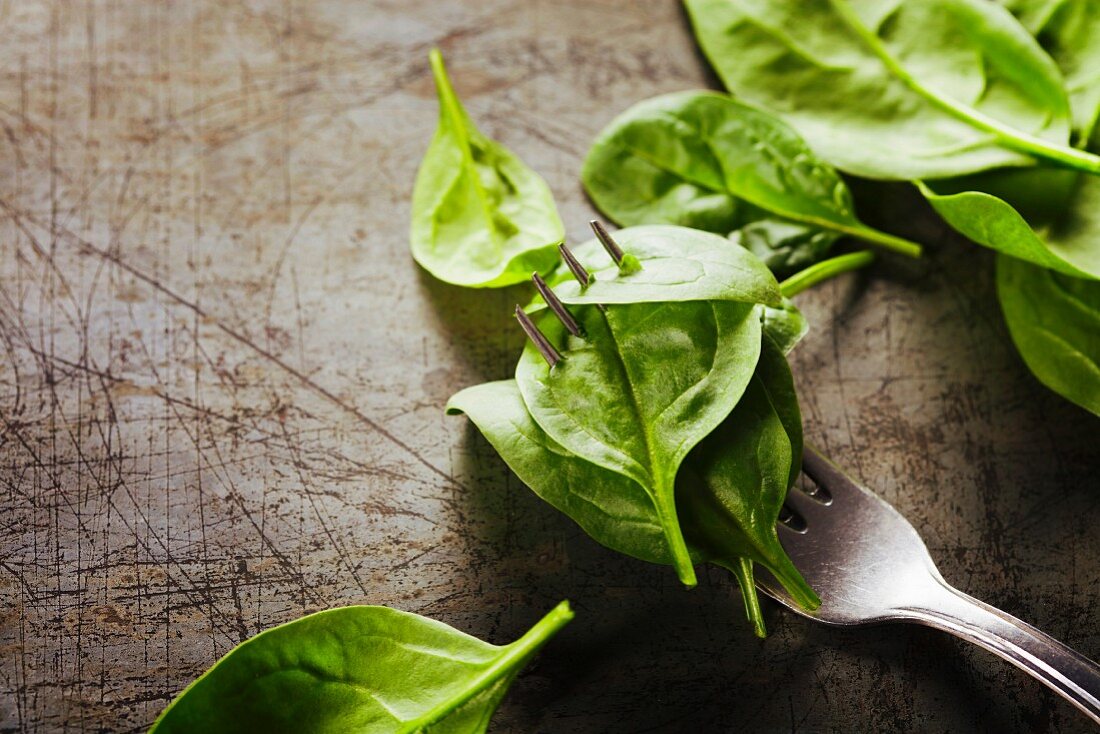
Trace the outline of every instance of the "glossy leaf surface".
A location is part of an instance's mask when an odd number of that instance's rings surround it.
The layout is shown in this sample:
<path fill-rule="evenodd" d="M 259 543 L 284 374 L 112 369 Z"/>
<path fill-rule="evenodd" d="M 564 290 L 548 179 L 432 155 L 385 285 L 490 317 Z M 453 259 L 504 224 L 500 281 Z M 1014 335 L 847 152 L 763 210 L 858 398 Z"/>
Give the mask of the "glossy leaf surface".
<path fill-rule="evenodd" d="M 521 355 L 515 376 L 531 416 L 555 441 L 577 456 L 630 478 L 645 489 L 660 520 L 679 578 L 690 587 L 696 581 L 675 509 L 675 476 L 685 455 L 730 413 L 751 378 L 760 351 L 761 321 L 757 306 L 731 301 L 690 301 L 607 305 L 605 312 L 593 306 L 573 309 L 587 336 L 583 339 L 569 335 L 556 319 L 544 311 L 538 325 L 566 358 L 552 370 L 530 344 Z"/>
<path fill-rule="evenodd" d="M 482 734 L 513 679 L 534 653 L 574 615 L 564 601 L 517 641 L 504 647 L 488 644 L 444 624 L 417 615 L 377 606 L 355 606 L 320 612 L 263 632 L 232 650 L 171 703 L 152 728 L 151 734 L 254 732 L 269 734 L 342 733 L 387 734 L 429 731 L 445 734 Z"/>
<path fill-rule="evenodd" d="M 584 186 L 599 209 L 621 225 L 652 223 L 680 224 L 725 234 L 756 222 L 745 245 L 757 255 L 778 255 L 776 264 L 788 266 L 820 256 L 834 237 L 845 234 L 912 251 L 916 246 L 863 225 L 856 217 L 850 191 L 835 170 L 815 155 L 793 129 L 776 117 L 724 95 L 711 92 L 681 92 L 656 97 L 633 106 L 610 123 L 596 139 L 586 159 L 582 174 Z"/>
<path fill-rule="evenodd" d="M 997 167 L 1027 165 L 1039 160 L 1100 172 L 1100 158 L 1069 148 L 1069 107 L 1057 66 L 1007 10 L 984 0 L 831 0 L 827 2 L 795 3 L 782 0 L 685 0 L 699 44 L 729 90 L 738 97 L 777 114 L 794 127 L 819 156 L 843 170 L 871 178 L 902 179 L 951 177 Z"/>
<path fill-rule="evenodd" d="M 760 260 L 722 236 L 686 227 L 663 225 L 645 225 L 624 228 L 612 233 L 616 242 L 639 261 L 642 269 L 623 274 L 595 238 L 570 248 L 574 256 L 592 274 L 593 282 L 583 289 L 562 263 L 546 278 L 560 299 L 569 304 L 612 304 L 654 302 L 721 300 L 780 305 L 781 297 L 776 279 Z"/>
<path fill-rule="evenodd" d="M 564 228 L 557 213 L 551 191 L 544 180 L 505 147 L 481 134 L 471 121 L 449 82 L 439 51 L 433 50 L 430 57 L 440 105 L 439 125 L 419 169 L 412 200 L 411 250 L 416 261 L 434 276 L 449 283 L 474 287 L 496 287 L 522 282 L 534 271 L 543 272 L 552 268 L 558 257 L 554 246 L 564 238 Z"/>
<path fill-rule="evenodd" d="M 997 258 L 997 291 L 1003 313 L 1014 343 L 1029 368 L 1044 385 L 1092 413 L 1100 415 L 1100 281 L 1077 279 L 1002 255 Z"/>

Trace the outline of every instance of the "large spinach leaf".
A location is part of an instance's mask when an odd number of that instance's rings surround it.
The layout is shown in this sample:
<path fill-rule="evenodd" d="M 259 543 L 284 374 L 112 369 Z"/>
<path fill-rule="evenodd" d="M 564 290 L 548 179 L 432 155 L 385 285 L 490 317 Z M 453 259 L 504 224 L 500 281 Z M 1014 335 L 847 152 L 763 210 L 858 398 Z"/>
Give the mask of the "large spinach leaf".
<path fill-rule="evenodd" d="M 927 200 L 951 226 L 978 244 L 1075 277 L 1100 278 L 1100 178 L 1069 171 L 1043 168 L 992 171 L 958 179 L 917 184 Z M 1074 129 L 1082 146 L 1089 142 L 1100 108 L 1100 12 L 1099 0 L 1058 0 L 1042 3 L 1024 0 L 1011 4 L 1031 30 L 1050 48 L 1071 86 Z"/>
<path fill-rule="evenodd" d="M 452 88 L 438 50 L 432 50 L 430 58 L 441 110 L 438 127 L 418 172 L 412 200 L 411 249 L 417 262 L 439 279 L 459 285 L 475 287 L 497 287 L 525 281 L 533 271 L 546 271 L 556 263 L 555 245 L 564 238 L 564 230 L 547 183 L 507 149 L 480 133 L 468 116 Z"/>
<path fill-rule="evenodd" d="M 1100 0 L 1002 0 L 1003 4 L 1012 11 L 1052 57 L 1062 71 L 1069 99 L 1076 146 L 1082 148 L 1088 144 L 1100 115 Z"/>
<path fill-rule="evenodd" d="M 1029 165 L 1037 160 L 1100 173 L 1100 158 L 1068 146 L 1070 113 L 1060 74 L 1053 62 L 1007 10 L 984 0 L 831 0 L 827 2 L 795 3 L 778 0 L 685 0 L 699 43 L 729 90 L 739 97 L 774 112 L 798 130 L 817 154 L 840 169 L 868 177 L 890 179 L 942 178 L 1005 166 Z"/>
<path fill-rule="evenodd" d="M 1029 368 L 1044 385 L 1096 415 L 1100 415 L 1100 281 L 1078 279 L 1038 267 L 1001 254 L 997 260 L 997 291 L 1003 313 L 1014 343 Z"/>
<path fill-rule="evenodd" d="M 717 300 L 623 304 L 577 307 L 574 314 L 586 333 L 586 338 L 571 336 L 554 316 L 544 311 L 538 325 L 567 358 L 552 369 L 532 345 L 528 345 L 517 364 L 516 379 L 531 416 L 554 440 L 574 454 L 635 480 L 647 493 L 663 529 L 677 575 L 688 587 L 697 583 L 675 508 L 675 476 L 685 455 L 730 413 L 750 380 L 760 352 L 761 320 L 756 305 Z"/>
<path fill-rule="evenodd" d="M 863 225 L 856 217 L 850 191 L 835 170 L 814 155 L 794 130 L 776 117 L 721 94 L 710 92 L 681 92 L 656 97 L 633 106 L 610 123 L 597 137 L 583 165 L 582 180 L 596 207 L 621 225 L 664 223 L 685 225 L 725 234 L 756 222 L 742 237 L 745 246 L 774 266 L 785 267 L 818 258 L 835 238 L 816 234 L 851 235 L 913 256 L 921 252 L 918 245 Z"/>
<path fill-rule="evenodd" d="M 587 288 L 578 283 L 565 265 L 561 264 L 546 277 L 561 301 L 571 304 L 663 302 L 675 301 L 725 300 L 780 305 L 781 297 L 775 277 L 759 260 L 741 247 L 733 246 L 727 238 L 695 229 L 666 225 L 645 225 L 620 229 L 613 234 L 618 244 L 636 258 L 641 268 L 628 272 L 621 272 L 596 238 L 571 248 L 572 255 L 589 273 L 591 280 Z M 537 297 L 533 305 L 539 309 L 543 302 Z"/>
<path fill-rule="evenodd" d="M 253 732 L 298 734 L 305 732 L 403 734 L 426 731 L 454 734 L 481 734 L 515 677 L 535 652 L 573 616 L 566 601 L 561 603 L 515 643 L 503 646 L 491 645 L 434 620 L 380 606 L 356 606 L 323 611 L 266 631 L 236 647 L 175 699 L 152 726 L 151 734 Z"/>

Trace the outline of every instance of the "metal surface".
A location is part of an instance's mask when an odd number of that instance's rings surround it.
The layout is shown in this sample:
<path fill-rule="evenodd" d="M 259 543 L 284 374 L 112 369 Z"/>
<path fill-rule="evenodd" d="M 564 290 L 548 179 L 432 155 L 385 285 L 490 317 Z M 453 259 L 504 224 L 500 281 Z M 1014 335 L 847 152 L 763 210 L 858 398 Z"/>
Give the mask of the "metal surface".
<path fill-rule="evenodd" d="M 798 521 L 779 525 L 784 549 L 822 601 L 812 612 L 801 608 L 772 576 L 760 574 L 759 588 L 797 613 L 828 625 L 853 626 L 891 622 L 913 622 L 944 630 L 987 649 L 1034 676 L 1073 704 L 1092 720 L 1100 724 L 1100 666 L 1037 629 L 954 589 L 943 579 L 918 533 L 893 507 L 856 482 L 810 446 L 803 450 L 803 482 L 787 495 L 788 515 L 797 516 Z"/>
<path fill-rule="evenodd" d="M 548 178 L 573 242 L 587 238 L 592 211 L 577 182 L 581 161 L 594 135 L 621 109 L 657 93 L 714 85 L 695 49 L 679 4 L 674 2 L 391 1 L 0 2 L 0 545 L 0 731 L 140 731 L 182 687 L 243 638 L 316 609 L 369 601 L 427 614 L 496 643 L 514 639 L 563 597 L 572 600 L 578 615 L 514 686 L 492 726 L 496 732 L 1084 732 L 1092 729 L 1073 708 L 1014 668 L 935 631 L 907 625 L 861 630 L 829 630 L 767 603 L 768 640 L 754 638 L 729 573 L 701 568 L 699 588 L 685 592 L 672 571 L 607 552 L 519 484 L 465 419 L 443 416 L 444 401 L 457 388 L 510 375 L 524 340 L 510 312 L 531 290 L 475 291 L 445 286 L 418 270 L 407 252 L 408 208 L 415 171 L 437 121 L 427 50 L 438 44 L 473 120 Z M 814 328 L 792 356 L 809 436 L 918 526 L 942 572 L 966 591 L 1030 621 L 1093 658 L 1100 654 L 1100 526 L 1096 420 L 1040 388 L 1014 354 L 994 298 L 989 254 L 950 237 L 905 186 L 856 188 L 863 218 L 929 245 L 926 264 L 887 262 L 797 296 Z"/>

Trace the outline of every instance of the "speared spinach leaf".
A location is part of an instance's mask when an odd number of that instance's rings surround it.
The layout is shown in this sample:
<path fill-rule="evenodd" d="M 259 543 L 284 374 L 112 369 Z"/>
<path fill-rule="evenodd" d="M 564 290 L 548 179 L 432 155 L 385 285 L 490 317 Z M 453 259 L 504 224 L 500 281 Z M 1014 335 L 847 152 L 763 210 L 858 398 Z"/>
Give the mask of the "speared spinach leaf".
<path fill-rule="evenodd" d="M 597 137 L 583 165 L 582 182 L 597 208 L 621 225 L 665 223 L 689 226 L 723 234 L 741 230 L 742 244 L 772 267 L 782 269 L 817 260 L 839 235 L 849 235 L 913 256 L 919 255 L 919 245 L 868 227 L 857 219 L 849 189 L 834 169 L 814 155 L 794 130 L 772 115 L 718 93 L 694 91 L 668 94 L 638 103 L 613 120 Z"/>
<path fill-rule="evenodd" d="M 439 50 L 432 50 L 430 58 L 440 105 L 439 125 L 420 166 L 413 193 L 410 241 L 412 253 L 417 262 L 436 277 L 452 284 L 473 287 L 500 287 L 524 281 L 533 271 L 544 272 L 556 264 L 555 245 L 564 239 L 564 228 L 558 215 L 551 192 L 545 181 L 502 145 L 484 136 L 472 123 L 449 82 Z"/>
<path fill-rule="evenodd" d="M 714 299 L 571 305 L 564 316 L 562 303 L 549 310 L 529 307 L 537 320 L 524 324 L 528 335 L 553 347 L 527 345 L 514 379 L 469 388 L 451 397 L 448 413 L 466 413 L 515 472 L 539 496 L 568 515 L 601 544 L 646 561 L 671 564 L 685 583 L 694 584 L 694 563 L 709 561 L 731 569 L 741 585 L 749 617 L 761 636 L 764 627 L 752 580 L 753 563 L 763 563 L 809 608 L 818 600 L 786 558 L 772 528 L 786 493 L 800 469 L 802 431 L 796 393 L 783 350 L 763 331 L 764 304 L 733 300 Z M 780 318 L 790 344 L 801 334 L 798 311 L 783 298 Z M 679 255 L 689 258 L 694 239 L 671 236 L 663 249 L 653 240 L 652 250 L 670 258 L 686 242 Z M 617 232 L 618 243 L 637 242 L 626 233 L 677 234 L 678 227 L 634 227 Z M 586 271 L 598 254 L 582 246 L 584 264 L 573 270 L 589 290 L 599 283 Z M 549 275 L 558 288 L 543 291 L 548 299 L 566 284 L 557 270 Z M 760 265 L 745 277 L 775 279 Z M 645 270 L 653 258 L 636 258 L 643 268 L 625 274 L 628 279 Z M 665 286 L 673 298 L 691 297 L 690 291 Z M 660 291 L 646 287 L 637 293 L 654 299 Z M 742 294 L 755 289 L 729 284 Z"/>
<path fill-rule="evenodd" d="M 1041 268 L 1011 257 L 999 255 L 997 259 L 997 293 L 1014 344 L 1031 371 L 1045 386 L 1100 417 L 1100 281 L 1079 279 Z"/>
<path fill-rule="evenodd" d="M 663 529 L 676 572 L 684 585 L 695 586 L 696 578 L 677 515 L 675 500 L 675 477 L 686 454 L 730 413 L 750 380 L 760 352 L 761 319 L 753 304 L 718 300 L 624 304 L 575 307 L 574 315 L 586 333 L 584 338 L 572 336 L 550 312 L 542 312 L 537 323 L 543 333 L 569 356 L 552 369 L 530 343 L 517 364 L 516 379 L 531 416 L 556 442 L 574 454 L 635 480 L 647 493 Z"/>
<path fill-rule="evenodd" d="M 699 44 L 728 89 L 736 96 L 773 112 L 797 129 L 817 155 L 843 170 L 871 178 L 893 179 L 946 178 L 999 167 L 1029 165 L 1039 161 L 1100 174 L 1100 157 L 1069 147 L 1069 107 L 1058 68 L 1007 10 L 984 0 L 925 0 L 918 2 L 855 0 L 797 3 L 780 0 L 685 0 Z"/>
<path fill-rule="evenodd" d="M 725 237 L 685 227 L 665 225 L 644 225 L 624 228 L 615 232 L 615 240 L 636 258 L 641 268 L 632 272 L 622 272 L 595 238 L 570 248 L 573 255 L 592 276 L 592 283 L 582 288 L 564 264 L 559 264 L 546 278 L 560 299 L 567 304 L 622 303 L 722 300 L 781 305 L 781 297 L 775 277 L 759 260 L 741 247 L 733 246 Z M 540 297 L 531 305 L 537 309 L 544 305 Z"/>
<path fill-rule="evenodd" d="M 540 647 L 574 616 L 567 602 L 562 602 L 517 641 L 505 646 L 492 645 L 431 619 L 381 606 L 354 606 L 320 612 L 266 631 L 237 646 L 182 692 L 156 720 L 149 734 L 257 732 L 268 734 L 311 732 L 413 733 L 427 731 L 454 734 L 482 734 L 512 681 Z"/>

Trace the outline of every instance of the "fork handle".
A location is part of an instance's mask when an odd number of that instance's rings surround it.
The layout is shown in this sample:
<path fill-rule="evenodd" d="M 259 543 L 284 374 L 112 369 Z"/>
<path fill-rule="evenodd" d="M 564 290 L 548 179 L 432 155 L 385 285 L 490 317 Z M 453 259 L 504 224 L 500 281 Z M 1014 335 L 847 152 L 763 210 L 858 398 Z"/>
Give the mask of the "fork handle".
<path fill-rule="evenodd" d="M 1089 716 L 1095 722 L 1100 723 L 1100 665 L 1032 626 L 1006 613 L 969 596 L 937 578 L 939 590 L 932 593 L 929 603 L 898 610 L 906 618 L 950 633 L 981 646 L 1020 668 L 1045 684 Z"/>

